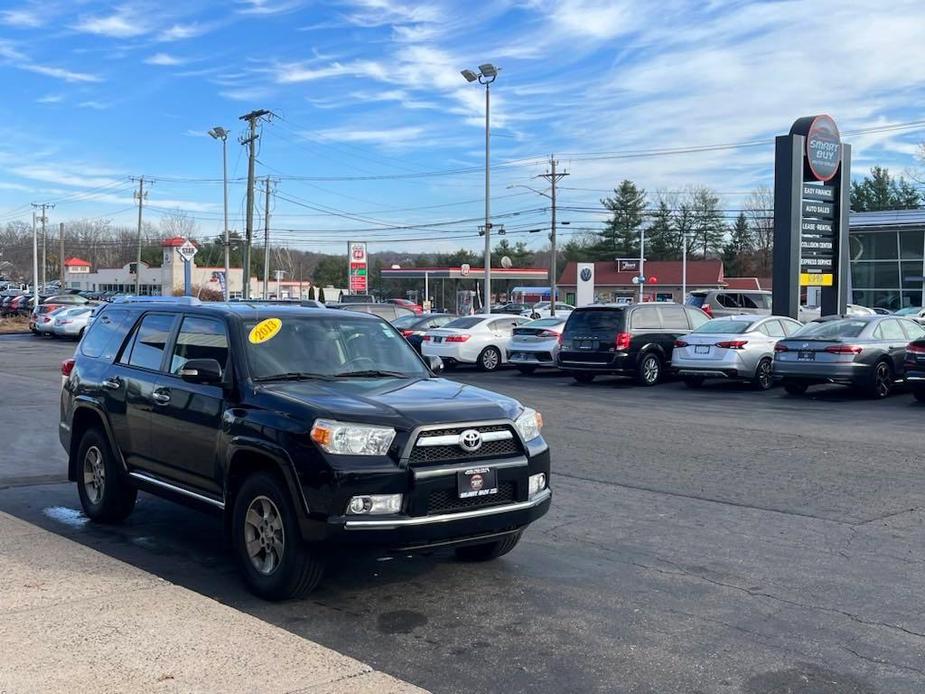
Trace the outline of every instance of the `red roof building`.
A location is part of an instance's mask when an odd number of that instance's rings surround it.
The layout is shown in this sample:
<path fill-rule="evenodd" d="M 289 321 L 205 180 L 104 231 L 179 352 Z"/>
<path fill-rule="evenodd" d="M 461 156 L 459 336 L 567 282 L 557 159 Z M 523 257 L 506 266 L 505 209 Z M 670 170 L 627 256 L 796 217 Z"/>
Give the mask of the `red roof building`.
<path fill-rule="evenodd" d="M 633 278 L 639 275 L 638 261 L 595 261 L 594 269 L 595 301 L 608 302 L 623 298 L 639 298 L 639 285 L 633 283 Z M 644 264 L 646 280 L 642 297 L 647 301 L 682 301 L 682 261 L 651 261 Z M 687 262 L 687 290 L 717 288 L 726 287 L 722 260 L 692 260 Z M 568 262 L 558 282 L 560 295 L 566 303 L 574 303 L 577 283 L 577 262 Z"/>
<path fill-rule="evenodd" d="M 87 261 L 77 257 L 72 257 L 65 260 L 64 265 L 66 268 L 83 267 L 91 268 L 91 263 Z"/>

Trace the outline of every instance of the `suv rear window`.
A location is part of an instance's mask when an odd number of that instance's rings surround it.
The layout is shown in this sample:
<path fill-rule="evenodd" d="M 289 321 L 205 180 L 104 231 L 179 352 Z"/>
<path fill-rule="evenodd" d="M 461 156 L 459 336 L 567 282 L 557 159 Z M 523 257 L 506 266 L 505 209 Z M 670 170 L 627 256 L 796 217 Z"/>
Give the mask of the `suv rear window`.
<path fill-rule="evenodd" d="M 564 333 L 570 336 L 575 335 L 613 335 L 624 330 L 625 314 L 624 309 L 600 309 L 582 309 L 574 311 L 570 314 L 565 326 Z"/>
<path fill-rule="evenodd" d="M 691 293 L 685 302 L 686 305 L 695 307 L 696 308 L 701 308 L 703 305 L 706 298 L 706 293 Z"/>
<path fill-rule="evenodd" d="M 481 316 L 471 316 L 469 317 L 462 317 L 449 322 L 442 327 L 450 329 L 466 329 L 474 327 L 487 319 Z"/>
<path fill-rule="evenodd" d="M 124 309 L 114 309 L 110 308 L 101 312 L 93 322 L 80 344 L 80 350 L 83 355 L 94 358 L 112 359 L 123 341 L 131 326 L 130 312 Z"/>

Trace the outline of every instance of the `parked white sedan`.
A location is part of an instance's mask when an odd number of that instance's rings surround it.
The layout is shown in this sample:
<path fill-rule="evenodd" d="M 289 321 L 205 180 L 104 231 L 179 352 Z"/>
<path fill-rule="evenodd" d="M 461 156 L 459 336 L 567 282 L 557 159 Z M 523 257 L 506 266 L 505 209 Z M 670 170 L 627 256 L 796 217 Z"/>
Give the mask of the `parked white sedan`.
<path fill-rule="evenodd" d="M 448 367 L 459 363 L 468 364 L 475 364 L 483 371 L 494 371 L 507 362 L 514 328 L 527 322 L 528 318 L 520 316 L 500 314 L 483 314 L 461 317 L 440 328 L 428 331 L 423 338 L 422 353 L 426 357 L 439 356 Z"/>
<path fill-rule="evenodd" d="M 546 318 L 551 316 L 551 303 L 547 301 L 536 303 L 531 309 L 523 310 L 520 315 L 533 319 Z M 574 310 L 574 306 L 561 302 L 557 302 L 555 306 L 556 316 L 566 316 Z"/>
<path fill-rule="evenodd" d="M 52 326 L 51 332 L 56 336 L 61 337 L 69 337 L 77 339 L 81 338 L 96 307 L 94 306 L 81 306 L 83 307 L 68 308 L 60 313 L 56 313 Z"/>

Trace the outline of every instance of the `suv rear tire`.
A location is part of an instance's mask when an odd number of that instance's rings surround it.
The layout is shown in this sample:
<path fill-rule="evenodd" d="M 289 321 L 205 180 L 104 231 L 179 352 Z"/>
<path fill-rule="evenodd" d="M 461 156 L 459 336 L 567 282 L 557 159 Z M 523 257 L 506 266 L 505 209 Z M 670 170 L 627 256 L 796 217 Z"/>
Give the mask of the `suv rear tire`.
<path fill-rule="evenodd" d="M 521 533 L 517 532 L 491 542 L 460 547 L 455 549 L 455 554 L 458 560 L 469 562 L 480 562 L 489 561 L 500 557 L 512 551 L 518 543 L 521 537 Z"/>
<path fill-rule="evenodd" d="M 93 521 L 108 523 L 123 521 L 133 510 L 137 499 L 137 490 L 131 483 L 122 469 L 112 451 L 105 433 L 98 429 L 92 427 L 83 434 L 78 448 L 76 472 L 78 491 L 84 514 Z"/>
<path fill-rule="evenodd" d="M 662 376 L 662 363 L 660 357 L 654 352 L 649 352 L 642 355 L 638 368 L 637 375 L 638 384 L 649 387 L 658 384 Z"/>
<path fill-rule="evenodd" d="M 319 584 L 324 572 L 324 560 L 303 543 L 293 502 L 286 486 L 276 476 L 259 471 L 246 479 L 235 497 L 232 521 L 233 544 L 235 557 L 245 581 L 252 592 L 262 598 L 275 601 L 305 596 Z"/>

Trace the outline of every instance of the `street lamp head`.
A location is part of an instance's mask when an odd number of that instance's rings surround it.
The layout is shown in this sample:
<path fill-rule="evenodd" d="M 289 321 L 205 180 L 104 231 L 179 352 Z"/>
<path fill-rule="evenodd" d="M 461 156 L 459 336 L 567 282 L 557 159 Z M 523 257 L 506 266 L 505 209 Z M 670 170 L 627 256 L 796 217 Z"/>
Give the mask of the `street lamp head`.
<path fill-rule="evenodd" d="M 465 69 L 461 71 L 462 76 L 470 83 L 476 81 L 479 77 L 473 71 L 468 69 Z"/>
<path fill-rule="evenodd" d="M 483 77 L 493 78 L 496 77 L 499 69 L 492 64 L 487 63 L 479 66 L 479 69 Z"/>
<path fill-rule="evenodd" d="M 217 139 L 225 140 L 227 136 L 227 132 L 224 128 L 220 126 L 216 126 L 208 131 L 208 133 L 212 138 Z"/>

